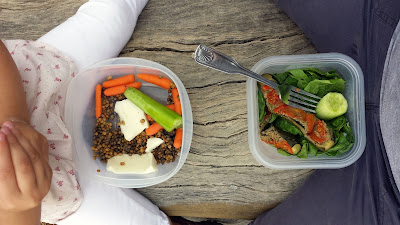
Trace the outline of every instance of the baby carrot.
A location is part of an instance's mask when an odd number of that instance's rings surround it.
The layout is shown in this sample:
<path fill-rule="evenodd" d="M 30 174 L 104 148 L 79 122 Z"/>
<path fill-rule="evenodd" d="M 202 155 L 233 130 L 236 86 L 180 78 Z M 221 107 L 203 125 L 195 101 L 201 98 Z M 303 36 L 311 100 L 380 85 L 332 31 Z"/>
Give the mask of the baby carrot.
<path fill-rule="evenodd" d="M 104 88 L 108 88 L 125 84 L 129 83 L 133 83 L 135 80 L 135 78 L 133 74 L 130 74 L 119 78 L 108 80 L 102 83 Z"/>
<path fill-rule="evenodd" d="M 180 148 L 182 144 L 182 140 L 183 132 L 182 128 L 178 128 L 176 131 L 175 139 L 174 140 L 174 144 L 173 144 L 175 148 Z"/>
<path fill-rule="evenodd" d="M 96 118 L 99 118 L 101 116 L 102 112 L 102 104 L 101 97 L 102 85 L 98 84 L 96 87 L 95 100 L 95 112 Z"/>
<path fill-rule="evenodd" d="M 134 83 L 130 83 L 122 85 L 112 87 L 108 88 L 104 91 L 104 94 L 107 96 L 111 96 L 120 94 L 124 93 L 124 92 L 128 87 L 132 87 L 137 89 L 141 87 L 141 82 L 132 82 Z"/>
<path fill-rule="evenodd" d="M 171 80 L 170 80 L 167 78 L 161 76 L 148 74 L 137 74 L 137 77 L 142 80 L 156 85 L 161 87 L 165 89 L 169 89 L 171 86 Z"/>
<path fill-rule="evenodd" d="M 163 128 L 160 124 L 156 123 L 154 123 L 148 127 L 145 131 L 146 135 L 150 136 L 155 134 L 159 131 L 163 129 Z"/>
<path fill-rule="evenodd" d="M 150 116 L 146 114 L 146 117 L 148 121 L 153 121 L 153 120 Z"/>
<path fill-rule="evenodd" d="M 172 91 L 172 99 L 174 103 L 175 107 L 174 111 L 178 113 L 180 115 L 182 115 L 181 102 L 180 103 L 179 93 L 177 89 L 178 88 L 173 88 Z"/>
<path fill-rule="evenodd" d="M 171 105 L 166 105 L 166 107 L 170 109 L 175 111 L 175 105 L 173 104 L 169 104 Z"/>

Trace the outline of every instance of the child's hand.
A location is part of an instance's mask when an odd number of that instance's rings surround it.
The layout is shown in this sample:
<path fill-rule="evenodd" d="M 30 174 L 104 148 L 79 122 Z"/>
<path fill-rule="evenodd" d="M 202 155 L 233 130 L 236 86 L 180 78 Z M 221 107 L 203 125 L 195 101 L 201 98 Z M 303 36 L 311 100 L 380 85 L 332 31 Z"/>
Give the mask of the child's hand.
<path fill-rule="evenodd" d="M 42 200 L 49 190 L 52 176 L 52 171 L 48 163 L 48 148 L 47 139 L 29 125 L 21 122 L 11 122 L 7 121 L 1 126 L 0 139 L 0 211 L 17 212 L 25 211 L 33 208 L 39 206 Z"/>

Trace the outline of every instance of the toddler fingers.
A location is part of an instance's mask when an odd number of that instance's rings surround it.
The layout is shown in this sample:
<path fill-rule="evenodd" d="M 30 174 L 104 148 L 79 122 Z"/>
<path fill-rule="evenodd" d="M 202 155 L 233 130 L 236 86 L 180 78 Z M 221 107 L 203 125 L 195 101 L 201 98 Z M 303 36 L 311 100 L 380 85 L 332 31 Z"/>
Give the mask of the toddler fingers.
<path fill-rule="evenodd" d="M 29 140 L 32 146 L 35 147 L 38 152 L 42 155 L 42 157 L 48 158 L 48 146 L 47 139 L 33 128 L 29 125 L 24 123 L 14 123 L 16 129 Z M 12 128 L 11 126 L 10 129 Z"/>
<path fill-rule="evenodd" d="M 47 180 L 46 168 L 45 165 L 48 164 L 42 157 L 38 150 L 32 145 L 30 140 L 26 139 L 24 135 L 22 135 L 18 128 L 15 128 L 11 129 L 12 133 L 17 137 L 18 141 L 25 151 L 27 155 L 28 155 L 34 170 L 36 177 L 37 184 L 39 187 L 41 183 L 45 183 Z"/>
<path fill-rule="evenodd" d="M 49 146 L 48 141 L 42 134 L 40 140 L 41 144 L 39 146 L 41 149 L 42 154 L 46 161 L 47 163 L 49 160 Z"/>
<path fill-rule="evenodd" d="M 11 150 L 11 155 L 18 186 L 22 193 L 29 193 L 31 189 L 35 189 L 36 185 L 36 178 L 33 166 L 29 157 L 19 142 L 16 136 L 10 131 L 7 135 L 7 139 L 9 146 Z"/>
<path fill-rule="evenodd" d="M 18 187 L 11 155 L 10 149 L 7 140 L 6 135 L 2 132 L 0 132 L 0 191 L 1 195 L 8 196 L 16 196 L 15 192 L 16 193 L 20 191 Z M 0 129 L 3 131 L 4 129 L 5 128 Z"/>
<path fill-rule="evenodd" d="M 41 191 L 42 190 L 44 195 L 47 194 L 47 193 L 50 189 L 52 178 L 52 170 L 49 164 L 47 163 L 44 165 L 45 169 L 46 178 L 43 183 L 39 183 L 39 187 Z"/>

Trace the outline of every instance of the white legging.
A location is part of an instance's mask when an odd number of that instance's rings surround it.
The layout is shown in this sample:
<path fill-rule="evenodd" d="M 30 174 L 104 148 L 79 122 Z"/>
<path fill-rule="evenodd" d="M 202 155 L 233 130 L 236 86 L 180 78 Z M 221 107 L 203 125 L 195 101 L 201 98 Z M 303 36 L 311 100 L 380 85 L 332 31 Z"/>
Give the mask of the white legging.
<path fill-rule="evenodd" d="M 103 60 L 116 57 L 129 40 L 135 27 L 139 15 L 146 4 L 148 0 L 91 0 L 81 6 L 75 15 L 37 40 L 53 46 L 60 50 L 74 61 L 80 70 L 90 65 Z M 157 225 L 155 224 L 165 225 L 169 224 L 167 216 L 155 205 L 138 193 L 132 189 L 126 189 L 118 188 L 102 184 L 87 177 L 81 177 L 77 175 L 84 198 L 79 210 L 67 218 L 57 223 L 59 225 L 82 225 L 86 224 L 107 225 Z"/>
<path fill-rule="evenodd" d="M 92 64 L 100 61 L 118 56 L 118 55 L 131 37 L 139 15 L 146 4 L 148 0 L 90 0 L 79 8 L 76 14 L 37 40 L 44 42 L 57 48 L 74 60 L 80 70 Z"/>

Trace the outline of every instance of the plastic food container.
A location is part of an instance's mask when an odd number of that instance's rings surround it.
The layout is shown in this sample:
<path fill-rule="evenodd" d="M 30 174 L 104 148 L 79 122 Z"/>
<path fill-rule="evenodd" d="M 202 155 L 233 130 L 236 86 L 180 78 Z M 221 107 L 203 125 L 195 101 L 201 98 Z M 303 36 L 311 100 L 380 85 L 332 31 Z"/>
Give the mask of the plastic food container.
<path fill-rule="evenodd" d="M 295 156 L 285 156 L 281 155 L 277 152 L 276 148 L 261 141 L 259 132 L 257 91 L 257 82 L 249 78 L 246 86 L 247 92 L 248 124 L 249 134 L 248 139 L 251 152 L 257 161 L 267 167 L 275 169 L 314 169 L 343 168 L 355 162 L 362 154 L 365 148 L 366 141 L 365 120 L 364 81 L 362 71 L 359 66 L 354 60 L 347 56 L 339 53 L 325 53 L 321 54 L 316 54 L 285 56 L 273 56 L 262 59 L 253 66 L 251 70 L 259 74 L 269 73 L 271 74 L 284 72 L 291 69 L 304 68 L 317 68 L 324 71 L 328 71 L 335 68 L 346 82 L 344 94 L 348 102 L 348 110 L 345 115 L 348 119 L 355 137 L 355 142 L 352 148 L 342 155 L 331 157 L 322 155 L 317 157 L 309 155 L 306 159 L 299 158 Z"/>
<path fill-rule="evenodd" d="M 151 186 L 165 181 L 177 173 L 183 165 L 188 155 L 192 137 L 193 123 L 191 107 L 187 92 L 179 78 L 169 69 L 157 63 L 147 60 L 135 58 L 114 58 L 96 64 L 80 72 L 72 81 L 67 92 L 65 112 L 67 126 L 71 134 L 73 142 L 73 160 L 81 177 L 89 176 L 103 183 L 114 186 L 128 188 L 137 188 Z M 145 73 L 164 76 L 172 80 L 176 85 L 178 89 L 182 106 L 183 128 L 183 142 L 181 147 L 181 151 L 174 162 L 162 165 L 158 164 L 158 172 L 147 174 L 115 174 L 106 170 L 106 164 L 98 160 L 93 160 L 93 152 L 91 149 L 93 142 L 93 131 L 96 123 L 95 112 L 95 86 L 103 82 L 110 74 L 114 78 L 128 74 L 137 74 L 140 73 Z M 140 90 L 161 103 L 166 103 L 167 95 L 167 90 L 141 80 L 142 86 Z"/>

